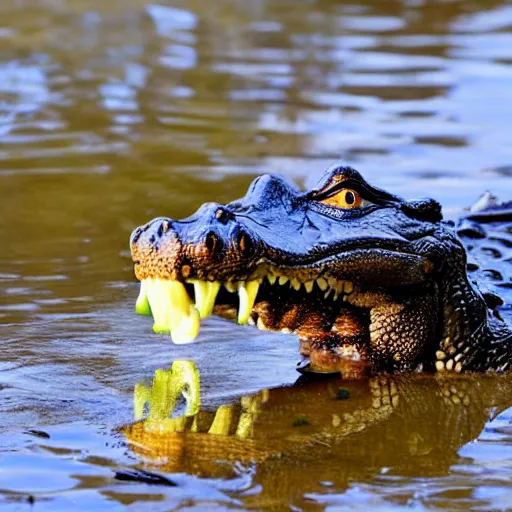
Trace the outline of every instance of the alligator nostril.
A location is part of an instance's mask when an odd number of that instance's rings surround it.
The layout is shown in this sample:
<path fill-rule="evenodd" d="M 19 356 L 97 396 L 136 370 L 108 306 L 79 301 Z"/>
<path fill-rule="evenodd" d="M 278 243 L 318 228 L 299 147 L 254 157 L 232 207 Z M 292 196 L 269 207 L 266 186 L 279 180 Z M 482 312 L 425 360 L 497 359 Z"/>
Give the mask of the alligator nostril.
<path fill-rule="evenodd" d="M 130 237 L 130 251 L 133 247 L 133 245 L 137 243 L 143 232 L 143 230 L 139 227 L 140 228 L 136 228 L 132 233 Z"/>
<path fill-rule="evenodd" d="M 253 243 L 249 236 L 244 232 L 242 231 L 243 232 L 239 232 L 237 239 L 238 246 L 240 249 L 242 253 L 248 253 L 252 251 L 253 247 Z"/>
<path fill-rule="evenodd" d="M 169 221 L 165 220 L 164 219 L 158 228 L 157 232 L 157 236 L 160 238 L 165 232 L 166 234 L 169 228 Z"/>
<path fill-rule="evenodd" d="M 206 235 L 205 244 L 205 245 L 211 257 L 212 256 L 213 256 L 216 251 L 220 249 L 220 245 L 221 243 L 219 239 L 215 233 L 211 231 Z"/>
<path fill-rule="evenodd" d="M 223 224 L 225 224 L 230 220 L 233 218 L 233 214 L 227 210 L 223 208 L 218 208 L 215 212 L 215 217 L 217 220 Z"/>

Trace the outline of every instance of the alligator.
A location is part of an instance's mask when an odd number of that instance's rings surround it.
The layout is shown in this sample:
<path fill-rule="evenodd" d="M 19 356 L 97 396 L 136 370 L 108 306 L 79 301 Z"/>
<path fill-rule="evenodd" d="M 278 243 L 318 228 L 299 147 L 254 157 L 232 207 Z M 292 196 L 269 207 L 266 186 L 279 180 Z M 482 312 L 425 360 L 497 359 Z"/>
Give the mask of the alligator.
<path fill-rule="evenodd" d="M 499 258 L 503 266 L 510 266 L 512 241 L 512 203 L 502 204 L 486 196 L 457 224 L 443 219 L 441 205 L 433 199 L 408 201 L 371 185 L 354 168 L 338 166 L 329 169 L 314 188 L 303 192 L 276 175 L 262 175 L 253 181 L 244 197 L 225 205 L 206 202 L 192 216 L 180 221 L 159 216 L 131 232 L 130 245 L 135 274 L 141 285 L 135 311 L 154 316 L 154 332 L 169 332 L 174 343 L 189 343 L 197 337 L 201 320 L 212 313 L 266 330 L 297 334 L 300 341 L 300 351 L 304 359 L 299 369 L 346 372 L 350 376 L 379 372 L 507 372 L 512 360 L 512 330 L 507 320 L 510 307 L 494 291 L 511 289 L 511 279 L 478 266 L 471 258 L 477 255 L 477 241 L 487 235 L 504 246 L 502 253 L 492 248 L 481 251 L 480 256 Z M 482 283 L 480 291 L 474 279 Z"/>

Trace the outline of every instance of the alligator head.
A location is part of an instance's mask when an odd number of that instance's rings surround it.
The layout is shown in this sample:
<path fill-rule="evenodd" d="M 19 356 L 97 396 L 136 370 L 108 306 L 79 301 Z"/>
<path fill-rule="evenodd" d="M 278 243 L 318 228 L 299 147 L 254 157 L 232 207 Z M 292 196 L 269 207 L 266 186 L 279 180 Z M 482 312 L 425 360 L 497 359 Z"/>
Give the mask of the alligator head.
<path fill-rule="evenodd" d="M 323 365 L 329 364 L 330 358 L 355 361 L 388 371 L 420 369 L 454 370 L 508 369 L 511 345 L 504 351 L 498 342 L 511 334 L 502 325 L 494 335 L 485 301 L 467 278 L 465 250 L 450 226 L 442 222 L 441 206 L 433 200 L 409 202 L 372 186 L 353 168 L 337 167 L 327 172 L 315 188 L 304 193 L 274 175 L 264 175 L 254 180 L 244 198 L 225 205 L 206 203 L 191 217 L 179 221 L 160 217 L 134 230 L 130 242 L 136 277 L 141 281 L 137 312 L 153 314 L 155 332 L 170 332 L 174 343 L 186 343 L 196 338 L 201 319 L 213 313 L 237 319 L 240 324 L 251 323 L 262 329 L 297 333 L 301 341 L 301 351 Z"/>

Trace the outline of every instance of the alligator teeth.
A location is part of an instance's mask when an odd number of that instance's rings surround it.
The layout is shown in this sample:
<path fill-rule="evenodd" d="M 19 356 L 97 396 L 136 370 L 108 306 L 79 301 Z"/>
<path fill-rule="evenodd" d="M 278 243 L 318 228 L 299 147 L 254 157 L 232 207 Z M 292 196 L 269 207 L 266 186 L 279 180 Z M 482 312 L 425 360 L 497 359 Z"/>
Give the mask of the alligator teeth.
<path fill-rule="evenodd" d="M 148 301 L 155 321 L 154 323 L 153 330 L 158 333 L 170 332 L 173 342 L 177 344 L 182 344 L 191 342 L 196 338 L 199 331 L 200 323 L 200 316 L 198 311 L 194 306 L 187 292 L 185 287 L 181 282 L 177 281 L 157 279 L 148 279 L 146 284 Z"/>
<path fill-rule="evenodd" d="M 151 310 L 147 295 L 147 280 L 145 279 L 140 282 L 140 291 L 136 302 L 135 309 L 136 313 L 143 315 L 152 315 Z"/>
<path fill-rule="evenodd" d="M 195 306 L 192 302 L 183 283 L 177 281 L 161 279 L 146 279 L 141 281 L 140 290 L 135 307 L 137 313 L 145 315 L 152 315 L 154 319 L 153 331 L 159 333 L 170 332 L 173 342 L 179 344 L 192 342 L 199 332 L 200 320 L 212 314 L 219 291 L 222 283 L 215 281 L 203 281 L 192 279 L 186 282 L 193 284 L 195 296 Z M 330 296 L 333 301 L 340 299 L 346 301 L 354 288 L 353 283 L 349 281 L 339 281 L 332 277 L 320 277 L 316 279 L 303 282 L 298 279 L 268 274 L 266 277 L 271 285 L 278 283 L 282 286 L 289 283 L 294 290 L 299 291 L 303 284 L 307 293 L 313 292 L 315 281 L 326 299 Z M 230 281 L 224 283 L 225 288 L 232 293 L 239 292 L 238 324 L 248 324 L 251 315 L 262 279 L 254 279 L 249 281 L 234 282 Z M 261 321 L 257 321 L 258 328 L 265 328 Z"/>
<path fill-rule="evenodd" d="M 200 326 L 200 316 L 198 311 L 192 302 L 184 285 L 178 281 L 169 281 L 170 300 L 172 307 L 169 324 L 171 336 L 174 343 L 181 344 L 192 342 L 197 337 Z"/>
<path fill-rule="evenodd" d="M 229 282 L 229 281 L 224 283 L 225 288 L 231 293 L 235 293 L 237 290 L 236 286 L 233 282 Z"/>
<path fill-rule="evenodd" d="M 318 278 L 316 281 L 321 291 L 326 291 L 328 287 L 328 283 L 326 279 L 322 278 Z"/>
<path fill-rule="evenodd" d="M 268 330 L 261 317 L 258 317 L 256 325 L 259 328 L 257 329 L 264 330 L 262 331 Z"/>
<path fill-rule="evenodd" d="M 191 280 L 194 286 L 195 300 L 195 304 L 201 318 L 205 318 L 212 314 L 216 298 L 221 286 L 221 283 L 217 281 L 209 281 Z"/>
<path fill-rule="evenodd" d="M 244 282 L 243 281 L 239 283 L 239 300 L 238 323 L 241 324 L 245 324 L 247 323 L 252 310 L 261 281 L 259 280 L 254 280 L 250 281 Z"/>
<path fill-rule="evenodd" d="M 169 331 L 168 318 L 168 310 L 170 310 L 169 299 L 168 295 L 164 289 L 163 289 L 165 285 L 158 279 L 147 279 L 146 286 L 148 300 L 154 320 L 153 331 L 162 333 Z"/>

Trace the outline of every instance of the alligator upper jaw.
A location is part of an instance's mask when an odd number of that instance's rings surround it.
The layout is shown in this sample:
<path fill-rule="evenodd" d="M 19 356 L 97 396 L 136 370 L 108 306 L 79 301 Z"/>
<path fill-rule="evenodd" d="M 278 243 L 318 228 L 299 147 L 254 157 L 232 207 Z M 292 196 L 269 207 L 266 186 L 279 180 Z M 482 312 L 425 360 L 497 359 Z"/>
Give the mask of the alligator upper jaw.
<path fill-rule="evenodd" d="M 270 249 L 257 257 L 247 260 L 230 255 L 215 261 L 208 261 L 208 256 L 202 256 L 203 249 L 200 244 L 190 244 L 180 247 L 174 242 L 167 245 L 161 245 L 156 249 L 132 248 L 135 275 L 141 281 L 151 278 L 176 281 L 197 281 L 229 283 L 247 282 L 268 277 L 283 277 L 305 283 L 321 278 L 360 282 L 370 286 L 396 287 L 420 284 L 428 280 L 435 269 L 433 263 L 423 256 L 411 253 L 407 243 L 401 248 L 371 247 L 373 246 L 342 250 L 325 255 L 296 255 L 292 258 L 281 253 L 275 258 L 274 250 Z M 180 258 L 175 255 L 179 252 L 185 254 L 186 264 L 179 264 Z M 192 260 L 199 255 L 200 265 L 193 264 Z"/>

